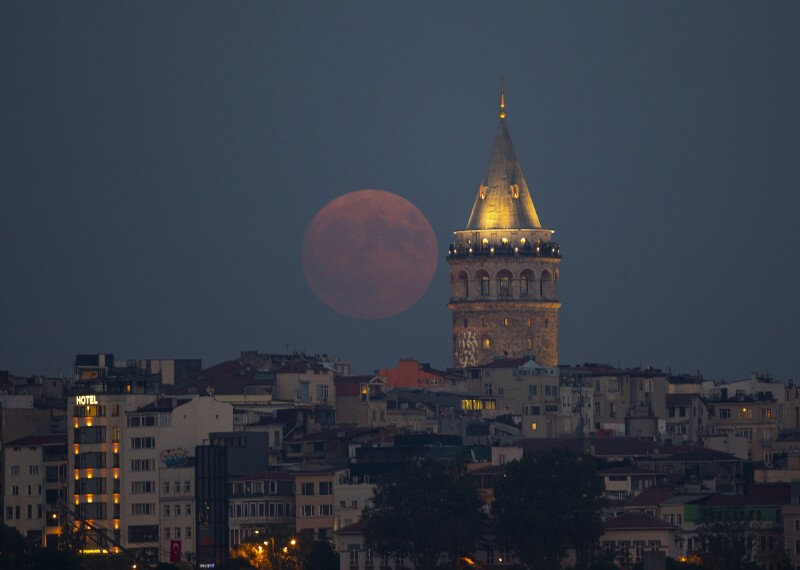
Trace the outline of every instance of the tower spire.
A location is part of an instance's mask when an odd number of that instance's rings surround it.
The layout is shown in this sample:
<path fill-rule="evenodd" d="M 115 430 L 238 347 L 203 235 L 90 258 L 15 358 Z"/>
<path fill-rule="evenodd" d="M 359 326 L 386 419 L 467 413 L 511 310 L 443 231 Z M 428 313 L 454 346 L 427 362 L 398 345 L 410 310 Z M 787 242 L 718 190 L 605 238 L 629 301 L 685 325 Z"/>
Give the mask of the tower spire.
<path fill-rule="evenodd" d="M 501 120 L 505 119 L 506 115 L 505 109 L 504 88 L 504 78 L 501 77 L 500 94 L 500 111 L 499 116 Z"/>

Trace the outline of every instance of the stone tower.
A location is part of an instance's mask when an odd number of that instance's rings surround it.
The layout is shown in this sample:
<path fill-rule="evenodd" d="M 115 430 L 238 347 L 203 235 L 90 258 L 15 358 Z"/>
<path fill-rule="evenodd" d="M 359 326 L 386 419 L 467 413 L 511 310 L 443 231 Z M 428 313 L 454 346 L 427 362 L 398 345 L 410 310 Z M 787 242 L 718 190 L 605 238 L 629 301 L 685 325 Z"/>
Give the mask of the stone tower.
<path fill-rule="evenodd" d="M 556 366 L 558 362 L 558 290 L 560 253 L 558 244 L 550 239 L 555 230 L 542 227 L 505 124 L 505 100 L 501 84 L 500 124 L 466 229 L 454 231 L 455 238 L 447 257 L 450 270 L 451 299 L 448 306 L 452 312 L 453 358 L 455 367 L 466 367 L 488 363 L 496 356 L 516 358 L 530 355 L 543 366 Z"/>

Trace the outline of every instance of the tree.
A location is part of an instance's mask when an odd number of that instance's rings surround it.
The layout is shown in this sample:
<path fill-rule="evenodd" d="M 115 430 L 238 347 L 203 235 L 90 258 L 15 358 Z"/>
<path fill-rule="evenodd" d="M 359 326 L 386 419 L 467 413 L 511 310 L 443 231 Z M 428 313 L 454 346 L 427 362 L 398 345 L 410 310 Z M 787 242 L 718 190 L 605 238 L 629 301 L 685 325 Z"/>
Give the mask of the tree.
<path fill-rule="evenodd" d="M 573 453 L 563 450 L 554 450 L 535 457 L 529 457 L 508 464 L 504 477 L 498 478 L 494 486 L 495 500 L 492 507 L 500 543 L 515 554 L 524 565 L 541 569 L 559 569 L 568 549 L 574 549 L 578 557 L 578 565 L 585 567 L 603 531 L 600 509 L 603 503 L 604 485 L 593 464 L 581 461 Z"/>
<path fill-rule="evenodd" d="M 434 569 L 442 558 L 456 559 L 473 551 L 483 525 L 483 516 L 480 509 L 481 505 L 474 482 L 462 465 L 448 465 L 431 460 L 422 460 L 385 476 L 378 484 L 371 505 L 364 510 L 365 540 L 367 547 L 380 554 L 406 555 L 418 570 Z"/>
<path fill-rule="evenodd" d="M 340 566 L 339 556 L 328 541 L 314 541 L 306 548 L 304 548 L 300 555 L 302 566 L 304 570 L 338 570 Z"/>

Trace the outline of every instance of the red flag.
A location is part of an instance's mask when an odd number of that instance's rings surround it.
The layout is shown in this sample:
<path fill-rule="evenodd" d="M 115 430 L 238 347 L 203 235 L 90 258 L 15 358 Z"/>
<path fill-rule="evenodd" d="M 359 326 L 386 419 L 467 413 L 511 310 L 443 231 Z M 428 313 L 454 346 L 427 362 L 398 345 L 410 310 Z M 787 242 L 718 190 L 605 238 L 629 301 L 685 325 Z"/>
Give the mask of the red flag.
<path fill-rule="evenodd" d="M 181 559 L 182 549 L 181 540 L 171 540 L 170 553 L 170 563 L 180 563 Z"/>

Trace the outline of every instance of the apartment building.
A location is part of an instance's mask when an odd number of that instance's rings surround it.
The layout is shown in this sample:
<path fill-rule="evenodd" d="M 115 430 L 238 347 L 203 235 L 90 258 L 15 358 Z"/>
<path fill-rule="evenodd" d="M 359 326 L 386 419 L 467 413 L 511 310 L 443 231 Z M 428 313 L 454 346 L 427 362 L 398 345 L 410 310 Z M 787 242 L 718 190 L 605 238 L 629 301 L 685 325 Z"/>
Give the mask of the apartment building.
<path fill-rule="evenodd" d="M 280 471 L 267 471 L 233 478 L 229 485 L 229 521 L 230 543 L 232 547 L 246 540 L 259 540 L 271 538 L 291 536 L 294 531 L 295 511 L 294 474 Z"/>
<path fill-rule="evenodd" d="M 307 534 L 318 540 L 329 540 L 333 539 L 334 517 L 333 507 L 334 503 L 333 488 L 336 472 L 333 468 L 320 468 L 322 469 L 295 472 L 295 529 L 298 535 Z"/>
<path fill-rule="evenodd" d="M 6 525 L 13 526 L 34 546 L 52 546 L 57 539 L 61 529 L 61 514 L 66 497 L 67 481 L 67 434 L 55 434 L 53 435 L 30 435 L 6 443 L 3 450 L 4 488 L 3 520 Z"/>

